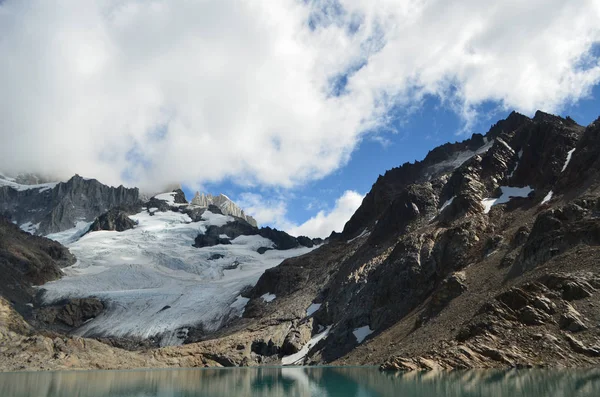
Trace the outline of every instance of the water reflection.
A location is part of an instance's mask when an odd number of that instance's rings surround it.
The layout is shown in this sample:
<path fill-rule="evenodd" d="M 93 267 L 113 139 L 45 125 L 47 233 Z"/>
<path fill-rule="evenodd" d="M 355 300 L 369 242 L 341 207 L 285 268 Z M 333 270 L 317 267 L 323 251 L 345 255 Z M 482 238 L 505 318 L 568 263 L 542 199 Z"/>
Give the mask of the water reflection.
<path fill-rule="evenodd" d="M 293 397 L 360 397 L 391 396 L 414 397 L 446 396 L 451 397 L 499 396 L 524 397 L 600 396 L 600 369 L 580 370 L 523 370 L 501 371 L 464 371 L 420 373 L 382 373 L 376 368 L 355 367 L 351 368 L 330 367 L 326 368 L 256 368 L 220 369 L 69 372 L 21 373 L 0 374 L 0 396 L 5 397 L 59 397 L 77 396 L 82 397 L 149 397 L 153 396 L 168 397 L 232 397 L 236 396 Z"/>

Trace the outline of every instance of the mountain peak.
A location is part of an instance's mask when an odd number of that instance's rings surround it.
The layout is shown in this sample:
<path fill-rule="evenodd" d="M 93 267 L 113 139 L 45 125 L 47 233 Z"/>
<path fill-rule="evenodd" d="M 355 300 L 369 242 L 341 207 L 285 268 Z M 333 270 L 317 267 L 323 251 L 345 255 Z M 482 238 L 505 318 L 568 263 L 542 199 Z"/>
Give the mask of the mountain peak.
<path fill-rule="evenodd" d="M 210 194 L 197 192 L 191 202 L 192 205 L 208 208 L 209 205 L 214 205 L 220 208 L 223 214 L 235 216 L 244 219 L 253 226 L 257 227 L 257 223 L 255 219 L 248 215 L 227 196 L 221 193 L 217 196 Z"/>

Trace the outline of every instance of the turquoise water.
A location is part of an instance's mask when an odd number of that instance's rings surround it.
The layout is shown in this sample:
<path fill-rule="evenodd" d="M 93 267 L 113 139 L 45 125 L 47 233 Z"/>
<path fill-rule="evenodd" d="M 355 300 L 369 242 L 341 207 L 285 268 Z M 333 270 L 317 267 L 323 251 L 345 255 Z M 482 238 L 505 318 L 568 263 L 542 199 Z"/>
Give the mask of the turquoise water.
<path fill-rule="evenodd" d="M 459 371 L 435 373 L 387 373 L 371 367 L 295 367 L 271 368 L 203 369 L 169 370 L 5 373 L 0 375 L 0 397 L 71 397 L 155 397 L 233 397 L 237 396 L 260 397 L 363 397 L 386 396 L 411 397 L 465 397 L 486 396 L 533 397 L 600 396 L 600 369 L 584 370 L 522 370 L 500 371 Z"/>

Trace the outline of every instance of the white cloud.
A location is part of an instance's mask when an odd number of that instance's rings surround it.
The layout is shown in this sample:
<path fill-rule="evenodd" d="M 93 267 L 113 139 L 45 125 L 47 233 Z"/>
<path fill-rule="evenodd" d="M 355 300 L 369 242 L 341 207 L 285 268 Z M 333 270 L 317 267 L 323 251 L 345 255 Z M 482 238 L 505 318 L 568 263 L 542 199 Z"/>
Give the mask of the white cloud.
<path fill-rule="evenodd" d="M 65 177 L 77 172 L 115 185 L 124 181 L 153 190 L 175 181 L 193 185 L 230 178 L 240 184 L 290 187 L 326 176 L 345 163 L 365 132 L 385 124 L 394 105 L 407 109 L 418 105 L 425 94 L 437 95 L 468 121 L 476 115 L 477 105 L 490 100 L 531 114 L 537 107 L 551 112 L 586 95 L 600 79 L 599 61 L 588 54 L 592 44 L 600 41 L 600 2 L 596 0 L 569 2 L 562 0 L 498 1 L 390 0 L 238 1 L 128 0 L 62 1 L 58 2 L 5 0 L 0 6 L 0 171 L 35 171 Z M 338 78 L 350 71 L 345 87 Z"/>
<path fill-rule="evenodd" d="M 343 193 L 335 202 L 334 207 L 330 210 L 320 210 L 316 215 L 299 225 L 288 219 L 287 214 L 287 207 L 285 203 L 285 198 L 270 199 L 258 194 L 252 193 L 243 193 L 236 202 L 246 212 L 254 217 L 260 225 L 271 225 L 276 228 L 283 230 L 294 236 L 306 235 L 304 236 L 326 238 L 334 231 L 341 232 L 345 224 L 351 217 L 358 208 L 362 202 L 364 195 L 354 191 L 348 190 Z"/>
<path fill-rule="evenodd" d="M 334 208 L 328 212 L 321 210 L 316 215 L 300 225 L 289 227 L 286 230 L 289 234 L 297 236 L 304 235 L 311 237 L 320 237 L 324 238 L 329 236 L 332 231 L 341 232 L 345 224 L 351 217 L 361 204 L 364 196 L 354 191 L 348 190 L 341 197 L 336 200 Z"/>

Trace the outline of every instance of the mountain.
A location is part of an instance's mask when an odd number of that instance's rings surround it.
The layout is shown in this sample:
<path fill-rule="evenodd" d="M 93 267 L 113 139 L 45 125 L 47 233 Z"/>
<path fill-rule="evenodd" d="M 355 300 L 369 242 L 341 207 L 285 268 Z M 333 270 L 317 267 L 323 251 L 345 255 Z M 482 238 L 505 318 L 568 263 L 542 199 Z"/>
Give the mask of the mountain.
<path fill-rule="evenodd" d="M 77 226 L 47 236 L 66 245 L 78 260 L 75 265 L 59 270 L 52 266 L 52 277 L 38 280 L 37 285 L 47 282 L 21 303 L 33 307 L 24 311 L 21 306 L 14 306 L 36 327 L 61 332 L 107 339 L 127 346 L 170 345 L 196 340 L 216 331 L 241 315 L 246 298 L 241 296 L 242 292 L 253 285 L 265 269 L 278 265 L 282 260 L 308 252 L 321 242 L 304 237 L 296 238 L 275 229 L 254 227 L 243 218 L 221 213 L 221 208 L 239 208 L 227 198 L 220 206 L 188 203 L 183 192 L 177 190 L 156 195 L 144 203 L 114 206 L 90 222 L 80 222 Z M 72 201 L 71 213 L 80 214 L 90 207 L 88 202 Z M 112 188 L 96 186 L 94 181 L 85 191 L 99 192 L 99 198 L 105 198 L 100 193 L 113 192 Z M 74 186 L 62 197 L 69 197 L 85 188 Z M 7 264 L 0 264 L 0 270 L 15 268 L 14 261 L 9 260 Z M 54 240 L 38 239 L 59 246 Z M 13 246 L 15 242 L 8 240 L 5 244 Z M 17 231 L 17 226 L 4 222 Z M 21 231 L 20 235 L 35 237 Z M 129 204 L 126 199 L 118 202 Z"/>
<path fill-rule="evenodd" d="M 125 206 L 134 206 L 139 204 L 139 192 L 137 188 L 130 189 L 120 186 L 116 188 L 107 186 L 94 179 L 88 179 L 75 175 L 66 182 L 61 182 L 37 184 L 21 184 L 14 179 L 4 177 L 0 179 L 0 213 L 25 230 L 41 236 L 64 231 L 76 227 L 78 223 L 92 222 L 96 217 L 114 207 Z"/>
<path fill-rule="evenodd" d="M 196 192 L 196 193 L 191 203 L 200 207 L 207 208 L 211 205 L 217 206 L 224 215 L 231 215 L 243 219 L 251 225 L 257 228 L 257 223 L 255 219 L 248 215 L 224 194 L 221 194 L 217 196 Z"/>
<path fill-rule="evenodd" d="M 256 228 L 240 215 L 226 215 L 219 206 L 207 202 L 187 203 L 181 190 L 160 194 L 133 208 L 110 208 L 84 229 L 69 229 L 50 236 L 66 243 L 78 264 L 63 269 L 66 276 L 42 285 L 35 300 L 31 324 L 40 329 L 98 338 L 112 346 L 94 347 L 105 358 L 114 346 L 146 349 L 127 353 L 127 361 L 111 362 L 107 367 L 302 364 L 376 365 L 395 370 L 553 366 L 598 366 L 600 361 L 598 290 L 600 286 L 600 118 L 585 128 L 570 119 L 539 112 L 532 118 L 514 112 L 491 127 L 486 134 L 475 134 L 463 142 L 449 143 L 433 149 L 422 161 L 403 164 L 379 177 L 341 233 L 334 233 L 324 242 L 292 237 L 276 229 Z M 38 369 L 39 348 L 15 335 L 23 354 L 14 350 L 0 351 L 1 360 L 34 360 Z M 71 355 L 83 358 L 79 367 L 92 365 L 94 354 L 72 341 Z M 44 367 L 60 368 L 74 358 L 48 358 Z M 16 314 L 7 309 L 16 328 L 23 328 Z M 184 342 L 185 346 L 154 347 Z"/>
<path fill-rule="evenodd" d="M 595 303 L 600 285 L 597 274 L 600 255 L 600 225 L 597 215 L 600 208 L 600 120 L 585 128 L 570 120 L 539 112 L 531 119 L 516 112 L 493 126 L 485 135 L 475 134 L 464 142 L 445 144 L 431 151 L 422 162 L 407 163 L 380 176 L 340 235 L 332 235 L 327 244 L 301 257 L 289 259 L 265 272 L 251 291 L 244 315 L 246 330 L 236 330 L 225 336 L 241 342 L 250 337 L 246 329 L 254 329 L 250 355 L 237 354 L 232 362 L 328 364 L 383 364 L 389 369 L 422 369 L 555 365 L 574 366 L 599 364 L 600 346 L 596 336 L 600 310 Z M 270 302 L 263 299 L 266 293 L 277 297 Z"/>

